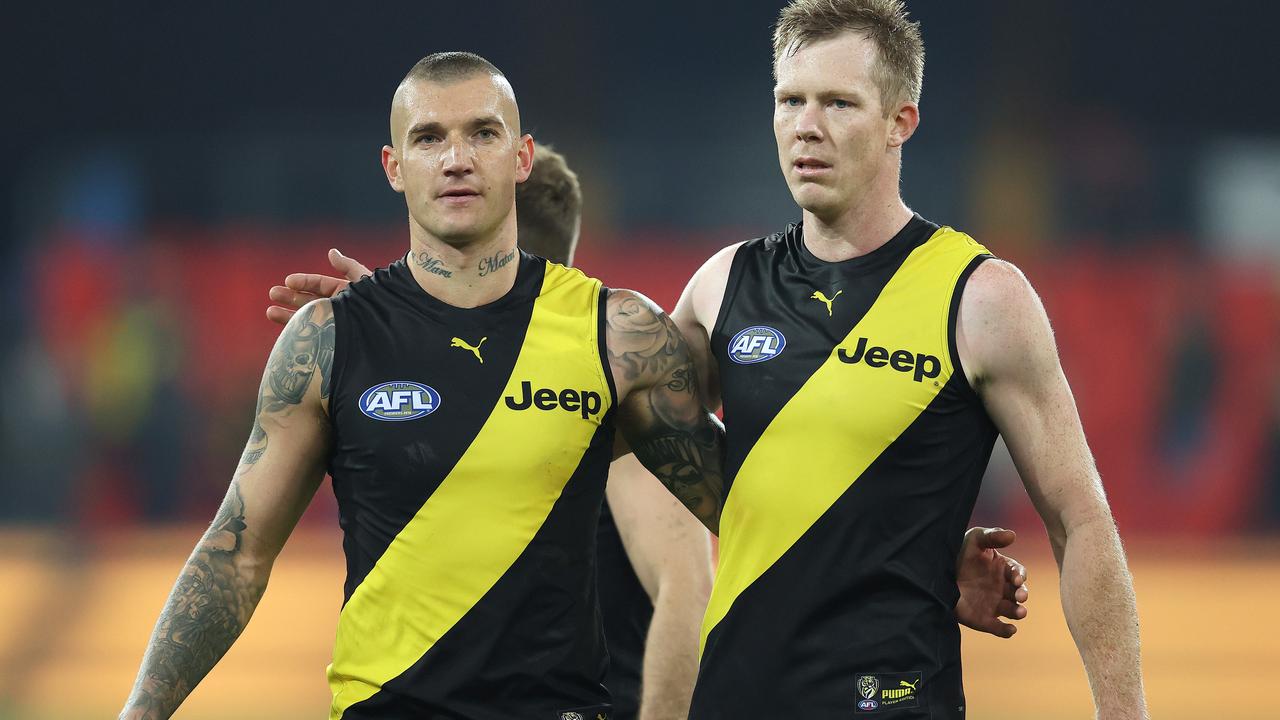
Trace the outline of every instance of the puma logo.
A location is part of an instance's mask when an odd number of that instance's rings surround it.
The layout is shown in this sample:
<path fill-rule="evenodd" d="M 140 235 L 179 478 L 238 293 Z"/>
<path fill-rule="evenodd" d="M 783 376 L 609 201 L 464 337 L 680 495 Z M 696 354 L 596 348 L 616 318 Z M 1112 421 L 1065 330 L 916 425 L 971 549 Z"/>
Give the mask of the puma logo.
<path fill-rule="evenodd" d="M 484 362 L 480 352 L 480 348 L 487 339 L 487 336 L 482 338 L 477 344 L 473 346 L 458 337 L 452 337 L 450 347 L 455 347 L 462 348 L 469 351 L 474 354 L 481 364 Z"/>
<path fill-rule="evenodd" d="M 899 681 L 901 686 L 911 688 L 913 691 L 918 689 L 916 687 L 920 680 L 918 679 L 913 683 L 909 683 L 904 680 Z"/>
<path fill-rule="evenodd" d="M 832 317 L 832 304 L 835 300 L 843 291 L 837 291 L 837 293 L 828 299 L 822 291 L 815 291 L 810 297 L 810 299 L 815 299 L 823 303 L 827 308 L 829 317 Z"/>

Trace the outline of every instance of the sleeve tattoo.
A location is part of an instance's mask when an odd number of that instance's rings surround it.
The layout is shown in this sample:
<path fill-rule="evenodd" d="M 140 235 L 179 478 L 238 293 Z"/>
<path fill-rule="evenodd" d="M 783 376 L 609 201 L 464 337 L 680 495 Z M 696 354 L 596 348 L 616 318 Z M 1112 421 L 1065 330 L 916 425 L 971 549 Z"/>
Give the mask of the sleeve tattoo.
<path fill-rule="evenodd" d="M 723 464 L 724 434 L 722 425 L 701 403 L 696 372 L 686 343 L 671 319 L 642 298 L 628 291 L 611 291 L 607 306 L 607 325 L 610 362 L 615 374 L 624 377 L 633 389 L 621 408 L 620 426 L 638 459 L 711 531 L 716 533 L 724 500 Z"/>
<path fill-rule="evenodd" d="M 190 556 L 168 598 L 155 627 L 126 710 L 147 719 L 169 717 L 188 694 L 226 652 L 245 627 L 266 587 L 266 573 L 242 561 L 243 535 L 249 529 L 240 484 L 241 476 L 262 458 L 267 449 L 268 435 L 263 418 L 286 415 L 301 404 L 317 370 L 320 374 L 320 396 L 327 397 L 334 352 L 334 322 L 332 314 L 317 323 L 315 304 L 304 309 L 284 330 L 273 349 L 259 389 L 254 425 L 239 467 L 215 519 Z"/>
<path fill-rule="evenodd" d="M 242 534 L 246 528 L 243 502 L 237 481 L 233 480 L 227 495 L 214 521 L 197 545 L 177 581 L 156 624 L 130 702 L 131 709 L 142 710 L 144 718 L 167 718 L 221 657 L 242 631 L 265 588 L 265 579 L 258 583 L 239 571 L 236 561 L 241 549 Z"/>
<path fill-rule="evenodd" d="M 251 466 L 261 458 L 267 447 L 267 433 L 260 422 L 264 414 L 279 413 L 302 401 L 318 368 L 321 376 L 320 395 L 322 399 L 328 399 L 335 344 L 335 324 L 332 314 L 319 323 L 315 322 L 316 306 L 311 304 L 301 312 L 301 316 L 287 326 L 278 340 L 268 362 L 267 370 L 260 385 L 254 423 L 249 440 L 240 462 L 241 466 Z"/>

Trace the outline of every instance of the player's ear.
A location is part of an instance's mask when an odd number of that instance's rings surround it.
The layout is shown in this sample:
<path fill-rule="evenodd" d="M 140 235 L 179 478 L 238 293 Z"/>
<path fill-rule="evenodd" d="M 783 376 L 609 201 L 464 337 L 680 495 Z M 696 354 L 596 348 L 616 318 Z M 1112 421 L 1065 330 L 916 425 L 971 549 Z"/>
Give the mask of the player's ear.
<path fill-rule="evenodd" d="M 889 129 L 888 147 L 901 147 L 914 133 L 919 124 L 920 118 L 918 105 L 913 102 L 905 102 L 900 105 L 894 115 L 889 118 L 891 125 Z"/>
<path fill-rule="evenodd" d="M 388 181 L 390 185 L 396 192 L 400 193 L 404 192 L 403 180 L 399 171 L 399 163 L 395 148 L 384 144 L 381 151 L 381 162 Z"/>
<path fill-rule="evenodd" d="M 524 134 L 519 138 L 518 143 L 516 161 L 516 182 L 521 183 L 527 180 L 531 172 L 534 159 L 534 142 L 531 134 Z"/>

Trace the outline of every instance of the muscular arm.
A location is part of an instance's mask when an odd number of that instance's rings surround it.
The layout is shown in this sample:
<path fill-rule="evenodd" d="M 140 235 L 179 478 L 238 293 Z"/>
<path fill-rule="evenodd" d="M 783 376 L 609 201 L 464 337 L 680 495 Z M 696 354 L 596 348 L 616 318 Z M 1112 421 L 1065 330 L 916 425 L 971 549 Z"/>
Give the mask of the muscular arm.
<path fill-rule="evenodd" d="M 1060 571 L 1060 589 L 1066 620 L 1086 668 L 1099 718 L 1146 719 L 1147 715 L 1141 673 L 1139 632 L 1135 595 L 1123 549 L 1066 380 L 1061 368 L 1048 320 L 1037 296 L 1018 270 L 1005 262 L 987 261 L 972 274 L 961 301 L 958 337 L 961 355 L 990 414 L 1003 435 L 1028 492 L 1047 529 Z"/>
<path fill-rule="evenodd" d="M 333 353 L 333 316 L 327 300 L 307 305 L 291 320 L 274 347 L 261 383 L 253 429 L 225 498 L 213 522 L 197 544 L 164 605 L 145 652 L 138 677 L 120 717 L 149 720 L 169 717 L 242 632 L 265 589 L 272 564 L 322 479 L 329 428 L 325 412 Z"/>
<path fill-rule="evenodd" d="M 671 319 L 649 300 L 629 290 L 613 290 L 607 301 L 607 344 L 610 364 L 621 400 L 618 419 L 620 429 L 638 459 L 712 532 L 717 534 L 724 497 L 722 468 L 724 429 L 718 420 L 704 407 L 698 387 L 698 377 L 687 345 Z"/>
<path fill-rule="evenodd" d="M 639 720 L 677 720 L 687 717 L 698 666 L 698 631 L 710 595 L 711 577 L 710 543 L 707 532 L 632 456 L 617 459 L 611 467 L 607 495 L 626 553 L 654 608 L 644 648 Z"/>

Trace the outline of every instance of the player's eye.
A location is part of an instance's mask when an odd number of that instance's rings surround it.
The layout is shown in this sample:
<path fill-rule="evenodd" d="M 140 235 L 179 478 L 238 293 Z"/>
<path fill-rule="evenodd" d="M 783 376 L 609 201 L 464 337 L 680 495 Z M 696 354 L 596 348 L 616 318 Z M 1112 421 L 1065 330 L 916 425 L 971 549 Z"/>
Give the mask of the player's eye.
<path fill-rule="evenodd" d="M 428 143 L 432 143 L 437 141 L 438 137 L 433 135 L 427 134 L 419 136 L 416 140 L 416 142 L 425 144 Z"/>
<path fill-rule="evenodd" d="M 792 97 L 787 97 L 782 100 L 782 103 L 788 107 L 798 107 L 802 104 L 801 99 L 797 97 L 791 96 Z"/>
<path fill-rule="evenodd" d="M 832 101 L 833 106 L 838 109 L 845 109 L 853 107 L 852 103 L 846 100 L 842 99 L 836 99 Z"/>
<path fill-rule="evenodd" d="M 488 128 L 483 128 L 477 132 L 477 135 L 483 139 L 494 139 L 498 137 L 497 132 L 492 129 Z"/>

